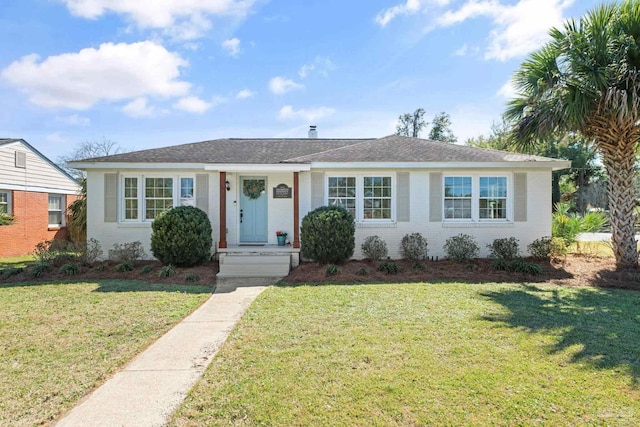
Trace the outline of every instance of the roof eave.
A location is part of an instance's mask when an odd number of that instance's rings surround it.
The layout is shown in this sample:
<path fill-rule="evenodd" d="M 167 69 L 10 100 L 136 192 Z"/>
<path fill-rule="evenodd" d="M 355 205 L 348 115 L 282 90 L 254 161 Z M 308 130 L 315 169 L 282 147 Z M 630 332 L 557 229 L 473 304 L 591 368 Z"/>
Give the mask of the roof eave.
<path fill-rule="evenodd" d="M 572 165 L 570 161 L 560 160 L 552 160 L 550 161 L 510 161 L 488 162 L 311 162 L 311 169 L 351 169 L 355 168 L 364 169 L 494 169 L 498 168 L 521 169 L 544 169 L 559 170 L 568 168 Z"/>

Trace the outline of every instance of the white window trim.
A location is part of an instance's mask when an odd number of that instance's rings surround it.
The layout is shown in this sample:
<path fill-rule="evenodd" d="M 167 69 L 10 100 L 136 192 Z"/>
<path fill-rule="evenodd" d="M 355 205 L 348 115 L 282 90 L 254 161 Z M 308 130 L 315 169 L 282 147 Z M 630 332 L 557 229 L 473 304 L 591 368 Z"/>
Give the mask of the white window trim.
<path fill-rule="evenodd" d="M 172 174 L 152 173 L 150 174 L 121 174 L 118 187 L 119 217 L 119 223 L 128 224 L 145 223 L 149 224 L 153 222 L 153 219 L 146 219 L 146 200 L 144 188 L 145 178 L 171 178 L 173 181 L 172 185 L 173 199 L 173 207 L 181 206 L 182 197 L 180 197 L 181 187 L 180 182 L 181 178 L 193 178 L 194 204 L 195 207 L 196 182 L 195 175 L 185 174 Z M 124 186 L 126 178 L 137 178 L 138 210 L 138 219 L 125 219 L 125 207 Z"/>
<path fill-rule="evenodd" d="M 54 197 L 59 197 L 60 199 L 61 224 L 48 224 L 48 228 L 61 228 L 66 226 L 65 218 L 66 204 L 66 196 L 62 194 L 54 193 L 49 193 L 47 198 L 48 204 L 47 217 L 52 210 L 49 207 L 49 198 L 53 196 Z"/>
<path fill-rule="evenodd" d="M 475 173 L 460 172 L 458 173 L 449 173 L 443 174 L 441 185 L 442 185 L 442 214 L 443 222 L 450 223 L 484 223 L 488 224 L 503 223 L 513 223 L 513 206 L 514 202 L 513 187 L 513 179 L 512 174 L 501 172 L 491 172 Z M 505 219 L 500 219 L 480 218 L 480 177 L 502 177 L 506 178 L 507 184 L 507 199 L 506 206 L 507 210 Z M 472 195 L 471 219 L 461 218 L 446 218 L 445 196 L 445 179 L 451 177 L 471 177 L 472 183 Z"/>
<path fill-rule="evenodd" d="M 13 215 L 12 202 L 12 192 L 13 191 L 9 190 L 0 189 L 0 193 L 6 194 L 7 196 L 7 212 L 9 215 Z"/>
<path fill-rule="evenodd" d="M 356 177 L 356 214 L 355 221 L 357 225 L 359 223 L 384 224 L 396 223 L 397 186 L 396 172 L 387 171 L 370 171 L 366 172 L 350 173 L 346 171 L 340 172 L 335 172 L 325 173 L 324 186 L 324 205 L 328 207 L 329 201 L 329 178 L 344 177 Z M 391 219 L 364 218 L 364 177 L 391 177 Z"/>

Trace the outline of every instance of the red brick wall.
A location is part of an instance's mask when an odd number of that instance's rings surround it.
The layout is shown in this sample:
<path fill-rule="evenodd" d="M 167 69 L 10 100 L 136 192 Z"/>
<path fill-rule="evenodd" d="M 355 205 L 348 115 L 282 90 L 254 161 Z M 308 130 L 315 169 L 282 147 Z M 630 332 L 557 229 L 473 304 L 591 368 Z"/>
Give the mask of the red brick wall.
<path fill-rule="evenodd" d="M 33 252 L 36 244 L 44 240 L 59 239 L 66 239 L 66 227 L 52 229 L 48 228 L 48 193 L 27 192 L 14 190 L 12 194 L 12 210 L 15 220 L 13 224 L 6 226 L 0 226 L 0 257 L 9 257 L 26 255 Z M 78 197 L 74 195 L 66 195 L 67 206 Z"/>

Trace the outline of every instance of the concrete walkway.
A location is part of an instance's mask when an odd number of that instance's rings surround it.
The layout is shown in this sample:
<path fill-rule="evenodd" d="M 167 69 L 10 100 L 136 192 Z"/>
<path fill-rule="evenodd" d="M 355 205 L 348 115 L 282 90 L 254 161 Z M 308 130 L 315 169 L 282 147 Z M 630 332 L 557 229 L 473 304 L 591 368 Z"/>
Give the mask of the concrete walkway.
<path fill-rule="evenodd" d="M 254 286 L 219 289 L 197 310 L 178 324 L 85 399 L 62 418 L 56 426 L 162 426 L 183 401 L 189 391 L 200 377 L 237 322 L 254 299 L 264 290 L 267 286 Z"/>

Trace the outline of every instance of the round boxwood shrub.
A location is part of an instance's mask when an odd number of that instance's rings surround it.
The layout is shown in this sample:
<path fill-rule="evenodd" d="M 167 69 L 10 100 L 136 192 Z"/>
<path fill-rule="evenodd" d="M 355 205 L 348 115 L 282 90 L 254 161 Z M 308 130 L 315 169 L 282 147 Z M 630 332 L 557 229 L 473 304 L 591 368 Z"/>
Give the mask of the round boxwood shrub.
<path fill-rule="evenodd" d="M 337 264 L 347 261 L 353 254 L 355 246 L 355 226 L 353 217 L 349 211 L 342 207 L 336 206 L 322 206 L 310 212 L 303 218 L 301 228 L 301 251 L 303 257 L 325 264 L 329 263 Z"/>
<path fill-rule="evenodd" d="M 152 223 L 151 248 L 153 255 L 165 265 L 171 264 L 177 266 L 193 266 L 209 260 L 212 243 L 212 229 L 210 221 L 205 212 L 195 207 L 187 206 L 180 206 L 161 213 Z"/>

